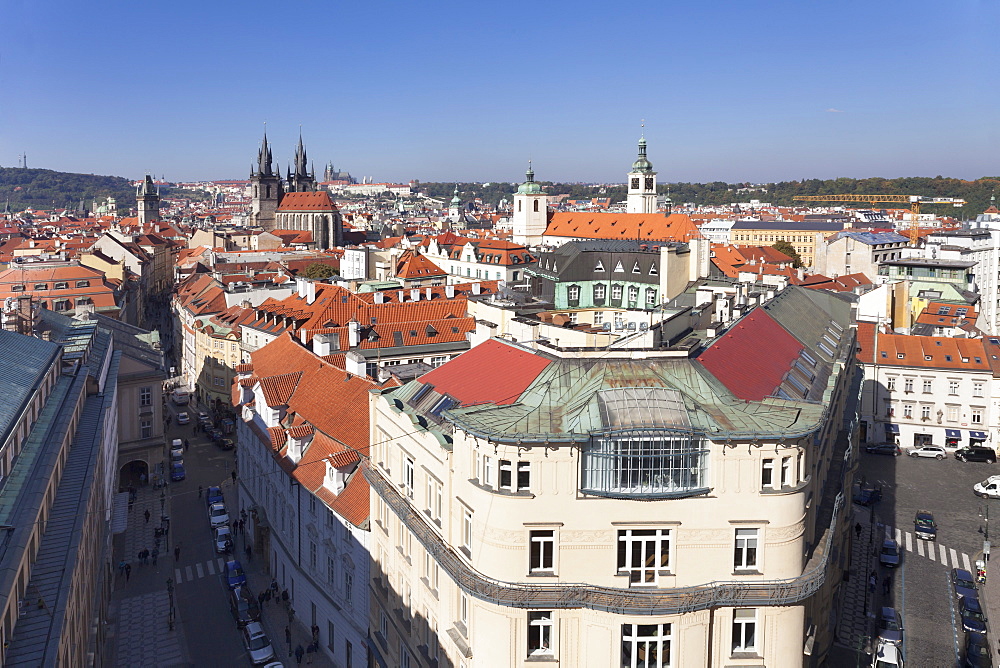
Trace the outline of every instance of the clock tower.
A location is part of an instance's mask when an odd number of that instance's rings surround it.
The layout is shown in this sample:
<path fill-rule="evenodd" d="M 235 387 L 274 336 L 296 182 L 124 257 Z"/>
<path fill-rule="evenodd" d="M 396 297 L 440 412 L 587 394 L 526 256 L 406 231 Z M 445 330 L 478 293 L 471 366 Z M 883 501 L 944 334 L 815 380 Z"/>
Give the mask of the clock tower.
<path fill-rule="evenodd" d="M 643 136 L 638 143 L 638 156 L 628 175 L 628 189 L 626 209 L 626 213 L 633 213 L 646 214 L 657 213 L 656 174 L 646 155 L 646 141 Z"/>
<path fill-rule="evenodd" d="M 548 222 L 547 198 L 540 184 L 534 182 L 534 173 L 529 162 L 529 166 L 526 174 L 526 181 L 519 186 L 516 193 L 513 197 L 513 211 L 511 216 L 512 240 L 516 243 L 527 245 L 536 245 L 541 244 Z"/>

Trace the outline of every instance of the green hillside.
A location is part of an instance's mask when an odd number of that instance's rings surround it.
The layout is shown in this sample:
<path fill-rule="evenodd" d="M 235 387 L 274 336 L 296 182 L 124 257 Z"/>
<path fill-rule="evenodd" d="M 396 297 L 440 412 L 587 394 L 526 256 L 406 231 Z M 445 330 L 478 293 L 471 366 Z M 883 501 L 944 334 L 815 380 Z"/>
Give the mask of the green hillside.
<path fill-rule="evenodd" d="M 108 195 L 116 198 L 120 213 L 127 213 L 129 209 L 135 207 L 135 189 L 129 180 L 121 177 L 59 172 L 45 169 L 0 168 L 0 209 L 9 201 L 11 210 L 17 212 L 29 208 L 39 209 L 60 208 L 76 209 L 82 199 L 89 210 L 94 200 L 103 201 Z"/>

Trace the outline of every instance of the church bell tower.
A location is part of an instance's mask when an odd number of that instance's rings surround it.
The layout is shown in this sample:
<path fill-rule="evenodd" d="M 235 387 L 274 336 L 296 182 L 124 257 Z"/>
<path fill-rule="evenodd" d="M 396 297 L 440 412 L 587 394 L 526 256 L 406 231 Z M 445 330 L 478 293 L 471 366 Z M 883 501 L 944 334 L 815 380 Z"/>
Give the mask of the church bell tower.
<path fill-rule="evenodd" d="M 152 223 L 160 220 L 159 211 L 159 205 L 160 199 L 158 191 L 150 175 L 147 174 L 141 186 L 137 187 L 137 202 L 138 222 L 140 227 L 144 227 Z"/>
<path fill-rule="evenodd" d="M 628 175 L 628 191 L 626 205 L 626 213 L 632 213 L 648 214 L 657 212 L 656 179 L 656 173 L 646 154 L 646 139 L 642 136 L 638 143 L 638 156 Z"/>
<path fill-rule="evenodd" d="M 534 182 L 534 173 L 529 162 L 529 166 L 526 175 L 526 181 L 519 186 L 516 193 L 513 197 L 513 211 L 511 219 L 512 229 L 512 240 L 516 243 L 527 245 L 536 245 L 541 244 L 548 223 L 547 198 L 540 184 Z"/>
<path fill-rule="evenodd" d="M 258 159 L 256 167 L 251 169 L 251 174 L 250 178 L 252 191 L 251 222 L 253 226 L 261 227 L 265 231 L 272 231 L 276 225 L 276 210 L 284 193 L 280 177 L 276 165 L 272 167 L 272 155 L 268 143 L 265 130 L 262 144 L 258 154 Z"/>

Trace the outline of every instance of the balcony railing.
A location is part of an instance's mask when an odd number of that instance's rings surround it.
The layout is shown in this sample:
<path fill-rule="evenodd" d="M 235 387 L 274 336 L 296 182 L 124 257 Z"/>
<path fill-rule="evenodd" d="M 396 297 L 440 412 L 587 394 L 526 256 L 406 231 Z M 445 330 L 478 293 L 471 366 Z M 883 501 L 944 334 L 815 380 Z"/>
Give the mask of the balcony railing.
<path fill-rule="evenodd" d="M 620 614 L 666 615 L 686 613 L 716 607 L 747 606 L 786 606 L 806 599 L 819 590 L 825 582 L 832 541 L 843 499 L 839 493 L 835 498 L 830 523 L 801 576 L 792 579 L 749 582 L 719 581 L 697 586 L 668 589 L 628 589 L 598 586 L 582 583 L 526 584 L 496 580 L 477 571 L 449 545 L 439 535 L 381 472 L 365 463 L 363 467 L 364 475 L 373 488 L 463 591 L 482 600 L 499 605 L 518 608 L 559 609 L 585 608 Z"/>

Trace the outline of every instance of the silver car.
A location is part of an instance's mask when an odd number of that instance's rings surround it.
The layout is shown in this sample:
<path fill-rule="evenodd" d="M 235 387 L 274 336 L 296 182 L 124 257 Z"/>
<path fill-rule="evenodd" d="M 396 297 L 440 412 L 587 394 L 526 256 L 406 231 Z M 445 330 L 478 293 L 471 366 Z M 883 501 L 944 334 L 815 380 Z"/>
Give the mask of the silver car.
<path fill-rule="evenodd" d="M 931 445 L 924 445 L 926 446 L 915 447 L 908 451 L 908 455 L 911 457 L 917 457 L 934 458 L 938 460 L 943 460 L 947 455 L 947 453 L 943 447 Z"/>
<path fill-rule="evenodd" d="M 275 654 L 270 642 L 259 622 L 250 622 L 242 630 L 243 643 L 249 655 L 251 662 L 256 665 L 263 664 L 275 658 Z"/>
<path fill-rule="evenodd" d="M 209 506 L 208 513 L 212 529 L 227 525 L 229 522 L 229 518 L 227 510 L 223 503 L 214 503 Z"/>

